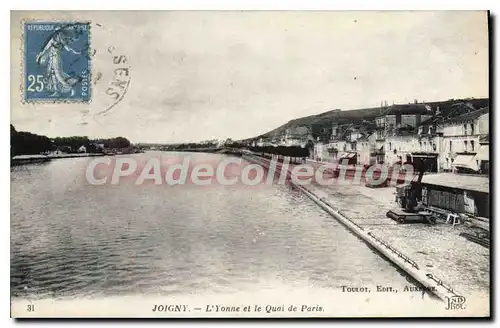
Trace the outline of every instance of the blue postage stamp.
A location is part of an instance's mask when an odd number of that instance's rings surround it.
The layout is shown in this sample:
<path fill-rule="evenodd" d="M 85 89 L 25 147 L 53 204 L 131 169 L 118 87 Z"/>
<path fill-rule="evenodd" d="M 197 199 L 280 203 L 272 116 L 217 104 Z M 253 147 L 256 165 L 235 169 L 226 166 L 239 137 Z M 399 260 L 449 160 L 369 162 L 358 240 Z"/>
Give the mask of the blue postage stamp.
<path fill-rule="evenodd" d="M 91 87 L 90 78 L 91 66 L 89 53 L 90 49 L 90 23 L 86 22 L 24 22 L 24 79 L 23 83 L 24 97 L 25 102 L 48 101 L 91 102 Z"/>

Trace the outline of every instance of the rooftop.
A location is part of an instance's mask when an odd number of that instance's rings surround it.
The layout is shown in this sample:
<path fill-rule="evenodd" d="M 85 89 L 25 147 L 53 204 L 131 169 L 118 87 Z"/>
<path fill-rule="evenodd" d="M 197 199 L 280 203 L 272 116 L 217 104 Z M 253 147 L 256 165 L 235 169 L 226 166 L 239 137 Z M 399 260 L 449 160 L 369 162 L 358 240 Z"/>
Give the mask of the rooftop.
<path fill-rule="evenodd" d="M 482 115 L 489 113 L 489 107 L 485 107 L 480 109 L 474 110 L 469 107 L 463 106 L 456 106 L 456 111 L 448 113 L 447 115 L 437 115 L 428 119 L 420 125 L 427 126 L 436 124 L 457 123 L 455 122 L 470 121 L 476 119 Z"/>
<path fill-rule="evenodd" d="M 461 174 L 447 173 L 441 173 L 437 174 L 432 174 L 424 175 L 422 179 L 422 183 L 459 189 L 489 193 L 489 178 L 484 176 L 478 176 Z"/>
<path fill-rule="evenodd" d="M 489 107 L 485 107 L 480 109 L 464 114 L 454 117 L 453 117 L 446 122 L 448 123 L 466 121 L 470 121 L 476 119 L 485 114 L 489 114 Z"/>

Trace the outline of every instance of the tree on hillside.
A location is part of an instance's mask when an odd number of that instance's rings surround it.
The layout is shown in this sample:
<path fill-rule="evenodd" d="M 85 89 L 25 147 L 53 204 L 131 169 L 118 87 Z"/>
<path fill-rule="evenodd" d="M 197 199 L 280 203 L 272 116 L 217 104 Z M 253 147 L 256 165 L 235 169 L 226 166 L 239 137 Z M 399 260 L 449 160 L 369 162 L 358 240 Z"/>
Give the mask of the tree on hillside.
<path fill-rule="evenodd" d="M 52 142 L 48 137 L 30 133 L 28 132 L 18 132 L 11 123 L 11 157 L 18 155 L 33 154 L 38 154 L 46 152 L 50 150 L 52 146 Z"/>
<path fill-rule="evenodd" d="M 131 145 L 130 141 L 124 137 L 119 137 L 107 139 L 90 140 L 87 136 L 81 136 L 59 137 L 53 138 L 52 140 L 45 136 L 38 135 L 27 132 L 18 132 L 11 123 L 11 157 L 18 155 L 33 154 L 38 154 L 56 150 L 59 149 L 65 152 L 77 152 L 80 147 L 83 146 L 87 149 L 87 152 L 97 152 L 102 150 L 95 146 L 99 143 L 104 144 L 106 148 L 111 148 L 118 149 L 129 148 Z"/>
<path fill-rule="evenodd" d="M 84 147 L 88 148 L 90 144 L 90 141 L 88 137 L 84 136 L 72 136 L 70 137 L 57 137 L 53 139 L 53 146 L 54 144 L 53 150 L 60 149 L 67 152 L 75 152 L 82 146 L 86 146 Z"/>

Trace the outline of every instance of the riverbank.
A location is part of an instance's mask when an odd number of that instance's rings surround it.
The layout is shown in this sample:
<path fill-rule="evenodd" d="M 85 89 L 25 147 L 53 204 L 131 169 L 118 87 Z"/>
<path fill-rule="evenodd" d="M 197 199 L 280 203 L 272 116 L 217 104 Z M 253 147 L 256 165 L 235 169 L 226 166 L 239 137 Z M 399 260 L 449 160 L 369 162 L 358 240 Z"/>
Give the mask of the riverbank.
<path fill-rule="evenodd" d="M 225 148 L 219 147 L 217 148 L 190 148 L 172 149 L 168 149 L 164 151 L 186 152 L 191 152 L 210 153 L 216 153 L 220 152 Z"/>
<path fill-rule="evenodd" d="M 460 233 L 467 232 L 473 234 L 476 229 L 465 225 L 455 225 L 399 224 L 385 216 L 388 210 L 399 208 L 395 202 L 394 187 L 375 189 L 368 188 L 364 186 L 344 185 L 321 186 L 314 184 L 306 187 L 316 194 L 324 195 L 326 199 L 335 209 L 366 230 L 376 235 L 406 255 L 418 264 L 420 268 L 425 268 L 460 294 L 488 300 L 490 291 L 489 274 L 490 254 L 488 249 L 461 237 Z"/>
<path fill-rule="evenodd" d="M 460 236 L 461 232 L 473 233 L 475 229 L 464 225 L 453 226 L 449 225 L 440 225 L 430 226 L 426 224 L 398 224 L 385 216 L 386 212 L 397 207 L 395 200 L 395 188 L 391 187 L 372 189 L 364 186 L 343 183 L 325 186 L 314 183 L 306 186 L 297 186 L 304 192 L 328 211 L 337 219 L 345 219 L 352 223 L 355 229 L 359 228 L 358 236 L 370 243 L 373 235 L 385 245 L 387 249 L 392 248 L 403 254 L 411 263 L 415 263 L 417 267 L 406 269 L 406 261 L 394 260 L 386 256 L 389 260 L 410 274 L 413 272 L 424 278 L 420 282 L 425 286 L 429 279 L 425 278 L 430 274 L 435 278 L 434 284 L 448 286 L 448 294 L 464 296 L 471 307 L 473 302 L 481 307 L 481 313 L 489 311 L 490 284 L 489 279 L 489 263 L 490 257 L 489 250 Z M 369 234 L 371 237 L 364 238 L 361 234 Z M 263 160 L 257 157 L 257 161 Z M 447 293 L 445 289 L 443 295 Z"/>
<path fill-rule="evenodd" d="M 48 155 L 18 155 L 11 158 L 11 165 L 21 165 L 26 164 L 46 162 L 55 159 L 69 158 L 86 157 L 97 157 L 106 156 L 106 154 L 100 153 L 79 153 L 75 154 L 70 154 Z"/>
<path fill-rule="evenodd" d="M 414 283 L 368 247 L 320 208 L 291 186 L 275 184 L 260 184 L 252 187 L 239 182 L 229 187 L 218 183 L 203 187 L 188 185 L 167 187 L 121 183 L 111 186 L 90 186 L 84 173 L 88 166 L 88 159 L 69 159 L 51 162 L 46 165 L 29 165 L 11 172 L 11 312 L 13 316 L 36 316 L 53 315 L 56 308 L 60 316 L 95 316 L 99 315 L 144 316 L 250 316 L 313 316 L 338 317 L 395 315 L 402 316 L 427 316 L 444 311 L 438 302 L 418 291 L 404 289 L 414 287 Z M 195 163 L 212 164 L 227 160 L 228 156 L 215 154 L 151 152 L 132 156 L 140 164 L 163 155 L 167 159 L 189 157 Z M 207 312 L 207 305 L 260 306 L 260 312 Z M 190 312 L 154 312 L 155 305 L 188 305 Z M 399 290 L 400 294 L 377 292 L 377 285 L 390 286 Z M 240 170 L 235 167 L 225 175 L 229 179 L 240 177 Z M 350 286 L 371 288 L 365 294 L 349 291 Z M 36 312 L 28 312 L 27 305 L 35 305 Z M 113 309 L 112 313 L 101 311 L 105 307 Z M 287 311 L 293 304 L 298 310 Z M 276 310 L 267 312 L 268 305 Z M 302 310 L 304 304 L 311 310 Z"/>

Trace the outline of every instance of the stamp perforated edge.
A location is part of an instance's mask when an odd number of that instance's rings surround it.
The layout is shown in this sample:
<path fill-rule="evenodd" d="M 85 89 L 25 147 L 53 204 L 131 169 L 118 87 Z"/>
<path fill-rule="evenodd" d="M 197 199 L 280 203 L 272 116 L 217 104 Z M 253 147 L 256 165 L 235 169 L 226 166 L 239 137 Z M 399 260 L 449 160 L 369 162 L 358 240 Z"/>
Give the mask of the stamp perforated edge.
<path fill-rule="evenodd" d="M 89 45 L 87 50 L 87 54 L 89 71 L 89 80 L 92 81 L 92 62 L 91 58 L 92 42 L 92 21 L 88 20 L 77 21 L 71 20 L 52 19 L 28 18 L 21 18 L 20 23 L 21 32 L 19 38 L 20 44 L 21 68 L 20 72 L 21 76 L 20 82 L 20 102 L 23 104 L 78 104 L 78 103 L 85 104 L 89 104 L 92 102 L 93 88 L 89 87 L 89 100 L 79 99 L 35 99 L 27 100 L 25 96 L 25 73 L 26 68 L 24 63 L 25 59 L 25 34 L 24 36 L 26 22 L 33 22 L 37 23 L 44 22 L 65 23 L 70 24 L 88 24 L 89 28 L 88 33 L 88 41 Z"/>

